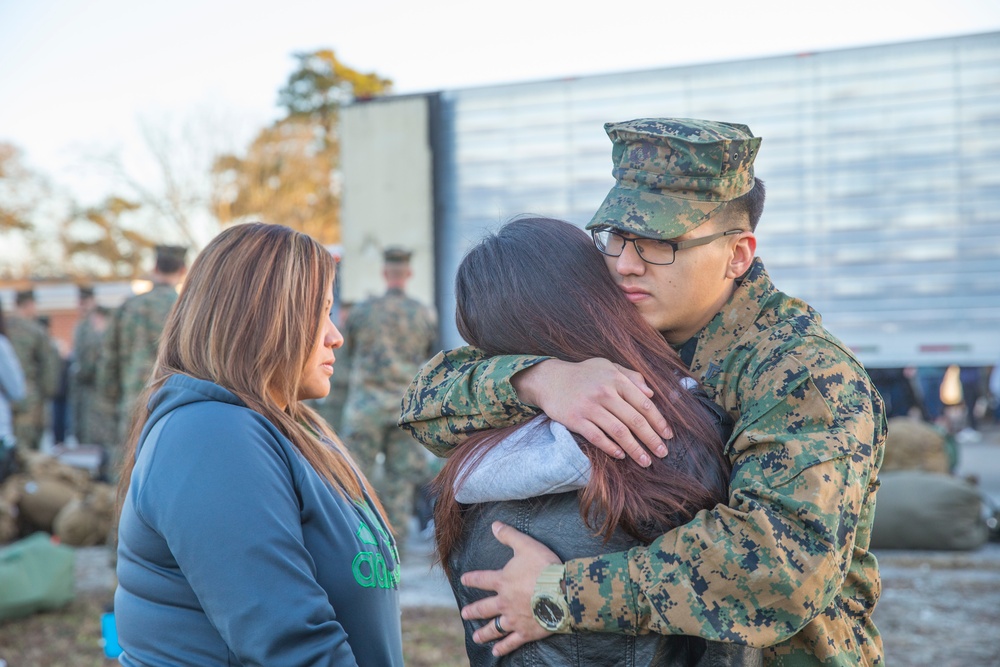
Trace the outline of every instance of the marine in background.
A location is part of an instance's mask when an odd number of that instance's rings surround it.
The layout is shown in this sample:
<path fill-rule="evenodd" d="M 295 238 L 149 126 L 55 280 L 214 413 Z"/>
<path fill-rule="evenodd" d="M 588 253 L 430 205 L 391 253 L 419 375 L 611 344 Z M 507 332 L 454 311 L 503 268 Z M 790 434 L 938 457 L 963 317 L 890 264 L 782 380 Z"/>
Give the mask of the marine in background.
<path fill-rule="evenodd" d="M 437 350 L 437 320 L 434 310 L 405 294 L 405 288 L 412 275 L 410 264 L 411 252 L 394 246 L 384 251 L 383 276 L 387 289 L 384 295 L 366 300 L 353 306 L 346 321 L 343 333 L 350 350 L 350 378 L 342 423 L 344 440 L 376 488 L 397 536 L 397 544 L 402 552 L 405 544 L 410 518 L 413 514 L 415 489 L 430 479 L 429 461 L 425 453 L 397 424 L 402 397 L 417 371 Z M 384 456 L 383 467 L 379 467 L 380 454 Z"/>
<path fill-rule="evenodd" d="M 18 448 L 30 450 L 39 450 L 47 425 L 47 404 L 55 395 L 58 389 L 61 364 L 61 358 L 52 340 L 39 322 L 34 291 L 30 289 L 17 292 L 15 299 L 15 310 L 7 318 L 7 334 L 24 373 L 26 384 L 25 399 L 13 405 L 14 430 Z"/>
<path fill-rule="evenodd" d="M 69 385 L 71 422 L 71 428 L 79 444 L 99 445 L 105 448 L 114 440 L 115 433 L 110 422 L 110 409 L 103 394 L 98 391 L 97 376 L 103 344 L 104 333 L 108 327 L 109 309 L 97 305 L 94 290 L 91 286 L 81 286 L 79 292 L 79 320 L 74 330 Z"/>
<path fill-rule="evenodd" d="M 150 375 L 156 358 L 159 339 L 168 315 L 178 297 L 178 288 L 186 274 L 186 247 L 168 246 L 156 246 L 156 260 L 152 278 L 153 286 L 150 291 L 127 299 L 112 315 L 105 334 L 97 374 L 97 388 L 111 407 L 114 439 L 109 448 L 107 469 L 112 479 L 120 463 L 121 444 L 125 438 L 131 412 Z"/>

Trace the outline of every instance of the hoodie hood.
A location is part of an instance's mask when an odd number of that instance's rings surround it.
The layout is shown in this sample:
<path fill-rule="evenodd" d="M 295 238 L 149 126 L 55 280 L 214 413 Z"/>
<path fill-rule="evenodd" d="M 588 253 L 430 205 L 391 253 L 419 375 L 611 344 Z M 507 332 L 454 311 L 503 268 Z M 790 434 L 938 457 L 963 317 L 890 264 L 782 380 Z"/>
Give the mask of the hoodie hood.
<path fill-rule="evenodd" d="M 231 392 L 212 382 L 181 374 L 175 374 L 167 379 L 165 383 L 151 397 L 148 404 L 150 414 L 144 426 L 139 439 L 139 443 L 143 442 L 159 420 L 173 411 L 184 406 L 201 402 L 222 402 L 242 407 L 246 407 L 244 402 Z"/>

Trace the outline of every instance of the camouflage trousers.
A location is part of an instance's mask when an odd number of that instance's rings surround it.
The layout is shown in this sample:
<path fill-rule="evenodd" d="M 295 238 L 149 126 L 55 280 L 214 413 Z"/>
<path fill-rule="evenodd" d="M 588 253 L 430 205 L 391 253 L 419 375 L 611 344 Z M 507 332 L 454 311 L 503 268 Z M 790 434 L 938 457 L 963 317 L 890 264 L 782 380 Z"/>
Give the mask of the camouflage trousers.
<path fill-rule="evenodd" d="M 344 443 L 376 491 L 386 511 L 387 516 L 395 534 L 400 553 L 404 552 L 410 520 L 414 514 L 416 489 L 430 478 L 429 465 L 423 449 L 410 435 L 394 424 L 388 425 L 377 422 L 367 422 L 345 414 Z"/>
<path fill-rule="evenodd" d="M 97 388 L 93 385 L 77 385 L 75 394 L 71 403 L 73 428 L 78 443 L 99 445 L 106 447 L 113 441 L 117 434 L 117 428 L 112 412 L 105 399 L 97 392 Z"/>
<path fill-rule="evenodd" d="M 38 409 L 29 411 L 14 411 L 14 434 L 19 448 L 36 451 L 40 448 L 41 442 L 44 435 L 44 411 L 39 415 Z"/>

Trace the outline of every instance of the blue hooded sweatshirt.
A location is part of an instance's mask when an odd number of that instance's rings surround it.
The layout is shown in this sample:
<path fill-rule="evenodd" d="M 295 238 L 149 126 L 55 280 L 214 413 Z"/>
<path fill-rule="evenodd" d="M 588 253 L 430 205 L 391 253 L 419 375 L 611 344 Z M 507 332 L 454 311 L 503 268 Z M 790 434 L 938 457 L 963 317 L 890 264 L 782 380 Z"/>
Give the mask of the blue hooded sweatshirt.
<path fill-rule="evenodd" d="M 262 415 L 246 407 L 234 394 L 211 382 L 176 374 L 153 396 L 120 520 L 115 608 L 123 666 L 206 666 L 403 665 L 398 589 L 399 569 L 394 541 L 367 498 L 358 503 L 339 493 L 309 465 L 289 440 Z"/>

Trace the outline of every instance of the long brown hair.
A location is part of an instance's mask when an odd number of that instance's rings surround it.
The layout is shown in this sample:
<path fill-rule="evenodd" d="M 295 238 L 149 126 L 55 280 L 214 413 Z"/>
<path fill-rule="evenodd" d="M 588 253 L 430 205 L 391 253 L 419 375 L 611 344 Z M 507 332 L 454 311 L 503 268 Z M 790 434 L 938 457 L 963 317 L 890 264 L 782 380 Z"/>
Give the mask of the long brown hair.
<path fill-rule="evenodd" d="M 521 218 L 508 223 L 473 247 L 461 262 L 456 278 L 457 326 L 464 339 L 489 355 L 518 354 L 550 356 L 574 363 L 599 356 L 641 373 L 655 393 L 652 400 L 674 430 L 668 456 L 645 469 L 629 459 L 619 462 L 577 437 L 592 466 L 590 482 L 580 493 L 579 503 L 584 521 L 607 541 L 617 528 L 646 543 L 671 528 L 687 521 L 699 510 L 726 501 L 729 466 L 712 413 L 680 381 L 688 372 L 674 350 L 643 318 L 614 283 L 601 256 L 586 233 L 569 223 L 545 218 Z M 518 426 L 475 433 L 451 456 L 434 482 L 439 495 L 435 511 L 435 528 L 440 560 L 447 569 L 449 555 L 462 537 L 466 509 L 455 501 L 454 488 L 462 483 L 461 470 L 469 468 Z"/>
<path fill-rule="evenodd" d="M 322 434 L 339 445 L 339 439 L 320 416 L 298 400 L 302 369 L 313 348 L 321 319 L 330 315 L 323 307 L 334 277 L 334 261 L 330 253 L 311 237 L 280 225 L 249 223 L 230 227 L 215 237 L 194 261 L 179 298 L 170 313 L 160 341 L 156 363 L 149 384 L 134 409 L 119 484 L 119 506 L 126 494 L 142 428 L 150 414 L 146 406 L 151 395 L 172 375 L 183 374 L 216 383 L 239 397 L 249 408 L 263 415 L 289 439 L 316 471 L 328 479 L 337 491 L 360 500 L 363 486 L 378 506 L 375 494 L 341 445 L 335 450 L 315 437 Z"/>

